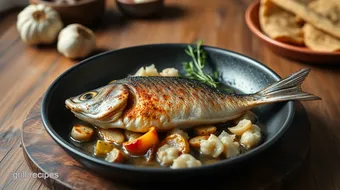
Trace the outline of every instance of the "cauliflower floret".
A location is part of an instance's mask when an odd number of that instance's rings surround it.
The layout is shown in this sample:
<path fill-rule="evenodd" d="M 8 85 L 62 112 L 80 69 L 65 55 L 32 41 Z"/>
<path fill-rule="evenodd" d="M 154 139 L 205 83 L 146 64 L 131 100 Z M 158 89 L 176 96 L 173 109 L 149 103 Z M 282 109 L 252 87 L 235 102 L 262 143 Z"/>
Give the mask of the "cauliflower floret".
<path fill-rule="evenodd" d="M 173 68 L 167 68 L 163 70 L 160 74 L 162 76 L 179 76 L 179 73 L 177 69 Z"/>
<path fill-rule="evenodd" d="M 171 130 L 169 135 L 174 134 L 178 134 L 182 136 L 185 140 L 188 140 L 189 138 L 188 134 L 182 130 L 177 128 L 176 128 L 172 130 Z"/>
<path fill-rule="evenodd" d="M 217 157 L 223 152 L 224 148 L 223 144 L 218 137 L 212 134 L 211 134 L 207 140 L 202 140 L 200 146 L 200 152 L 206 155 L 210 155 L 215 158 Z"/>
<path fill-rule="evenodd" d="M 181 152 L 178 148 L 172 147 L 167 144 L 164 145 L 158 149 L 157 154 L 157 158 L 161 165 L 171 165 L 173 163 L 174 159 L 178 158 L 180 156 Z"/>
<path fill-rule="evenodd" d="M 202 164 L 199 160 L 195 159 L 192 155 L 188 154 L 183 154 L 177 158 L 173 161 L 173 163 L 171 167 L 172 169 L 183 168 L 189 168 L 201 166 Z"/>
<path fill-rule="evenodd" d="M 247 149 L 253 148 L 255 146 L 260 142 L 261 138 L 261 129 L 256 125 L 252 125 L 252 128 L 243 133 L 240 139 L 240 143 Z"/>
<path fill-rule="evenodd" d="M 240 153 L 240 145 L 239 143 L 234 141 L 235 137 L 235 135 L 231 135 L 227 133 L 224 131 L 222 131 L 218 138 L 220 139 L 224 146 L 224 151 L 223 151 L 226 157 L 227 158 L 228 158 L 239 155 Z"/>
<path fill-rule="evenodd" d="M 159 74 L 154 64 L 151 65 L 146 67 L 142 67 L 138 70 L 134 76 L 159 76 Z"/>

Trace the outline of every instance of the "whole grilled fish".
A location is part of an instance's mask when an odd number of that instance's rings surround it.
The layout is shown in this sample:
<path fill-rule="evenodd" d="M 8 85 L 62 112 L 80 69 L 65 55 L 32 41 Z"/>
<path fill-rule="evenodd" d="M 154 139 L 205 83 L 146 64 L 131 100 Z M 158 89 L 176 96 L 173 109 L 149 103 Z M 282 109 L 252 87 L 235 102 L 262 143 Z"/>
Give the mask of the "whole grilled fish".
<path fill-rule="evenodd" d="M 72 111 L 79 119 L 95 125 L 102 128 L 121 128 L 136 132 L 147 132 L 152 125 L 159 131 L 169 130 L 175 128 L 184 128 L 207 124 L 213 124 L 227 121 L 239 117 L 246 111 L 256 106 L 275 102 L 279 102 L 293 100 L 316 100 L 320 98 L 311 94 L 303 92 L 300 87 L 301 84 L 309 73 L 310 69 L 304 69 L 284 79 L 277 82 L 258 92 L 253 94 L 243 95 L 229 94 L 210 87 L 197 81 L 178 77 L 130 77 L 116 81 L 103 87 L 84 93 L 80 95 L 66 100 L 66 107 Z"/>

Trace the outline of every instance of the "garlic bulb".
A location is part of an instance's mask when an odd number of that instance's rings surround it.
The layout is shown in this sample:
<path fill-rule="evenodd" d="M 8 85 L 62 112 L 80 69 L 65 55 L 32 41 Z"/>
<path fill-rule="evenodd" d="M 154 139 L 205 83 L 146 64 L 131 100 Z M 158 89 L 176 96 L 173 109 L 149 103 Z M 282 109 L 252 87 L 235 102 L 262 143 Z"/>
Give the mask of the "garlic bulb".
<path fill-rule="evenodd" d="M 40 4 L 38 5 L 30 5 L 28 6 L 18 14 L 17 21 L 17 28 L 21 38 L 24 42 L 30 45 L 43 44 L 49 44 L 53 43 L 56 39 L 59 32 L 63 27 L 63 24 L 58 13 L 51 8 L 44 5 Z"/>
<path fill-rule="evenodd" d="M 71 24 L 64 28 L 59 34 L 57 47 L 58 51 L 66 57 L 71 58 L 82 58 L 87 56 L 93 51 L 96 46 L 95 34 L 89 29 L 79 24 Z"/>

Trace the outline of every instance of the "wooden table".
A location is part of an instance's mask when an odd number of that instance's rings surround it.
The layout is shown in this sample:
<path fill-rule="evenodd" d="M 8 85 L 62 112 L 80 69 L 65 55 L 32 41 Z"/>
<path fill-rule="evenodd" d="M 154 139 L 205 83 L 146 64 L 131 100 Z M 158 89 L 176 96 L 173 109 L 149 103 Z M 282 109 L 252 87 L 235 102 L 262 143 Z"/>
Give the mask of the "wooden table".
<path fill-rule="evenodd" d="M 306 162 L 299 171 L 292 183 L 284 185 L 285 189 L 340 189 L 340 103 L 338 82 L 340 81 L 340 66 L 309 65 L 282 58 L 274 54 L 252 35 L 245 24 L 244 13 L 251 0 L 206 0 L 202 1 L 192 0 L 166 0 L 167 7 L 164 18 L 149 20 L 128 20 L 120 16 L 112 0 L 107 3 L 107 11 L 102 23 L 95 31 L 97 36 L 98 52 L 108 50 L 143 44 L 158 43 L 192 43 L 199 39 L 203 39 L 205 44 L 232 50 L 254 58 L 269 66 L 281 76 L 286 76 L 302 68 L 308 67 L 313 69 L 303 86 L 306 91 L 319 95 L 324 100 L 303 103 L 307 111 L 311 123 L 312 139 L 311 150 Z M 58 54 L 54 46 L 36 48 L 27 46 L 21 41 L 16 28 L 16 18 L 19 10 L 10 11 L 0 15 L 0 87 L 1 91 L 0 108 L 0 189 L 46 189 L 41 182 L 33 178 L 15 179 L 13 175 L 20 172 L 30 172 L 29 168 L 24 159 L 20 145 L 20 129 L 25 116 L 34 104 L 42 95 L 54 79 L 77 62 L 69 60 Z"/>

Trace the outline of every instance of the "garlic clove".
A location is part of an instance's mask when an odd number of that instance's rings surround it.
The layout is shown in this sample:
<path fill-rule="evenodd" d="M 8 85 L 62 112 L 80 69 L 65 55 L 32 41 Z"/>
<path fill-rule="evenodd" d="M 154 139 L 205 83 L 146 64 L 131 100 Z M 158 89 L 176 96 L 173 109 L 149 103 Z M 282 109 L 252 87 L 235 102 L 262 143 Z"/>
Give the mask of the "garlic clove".
<path fill-rule="evenodd" d="M 157 70 L 157 69 L 153 63 L 152 65 L 144 67 L 142 67 L 136 72 L 134 76 L 159 76 L 159 74 Z"/>
<path fill-rule="evenodd" d="M 163 70 L 161 71 L 163 72 L 159 73 L 161 76 L 179 76 L 179 71 L 177 69 L 173 68 L 167 68 Z"/>
<path fill-rule="evenodd" d="M 66 57 L 71 58 L 83 58 L 87 56 L 95 49 L 96 45 L 96 40 L 95 35 L 92 30 L 82 25 L 78 24 L 71 24 L 64 28 L 59 34 L 57 48 L 60 53 Z"/>
<path fill-rule="evenodd" d="M 251 121 L 247 119 L 242 119 L 244 120 L 240 120 L 236 126 L 228 128 L 230 132 L 233 132 L 231 133 L 238 135 L 236 136 L 241 136 L 243 133 L 252 128 L 252 123 Z"/>

